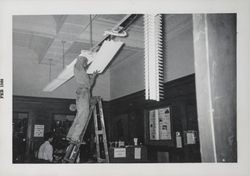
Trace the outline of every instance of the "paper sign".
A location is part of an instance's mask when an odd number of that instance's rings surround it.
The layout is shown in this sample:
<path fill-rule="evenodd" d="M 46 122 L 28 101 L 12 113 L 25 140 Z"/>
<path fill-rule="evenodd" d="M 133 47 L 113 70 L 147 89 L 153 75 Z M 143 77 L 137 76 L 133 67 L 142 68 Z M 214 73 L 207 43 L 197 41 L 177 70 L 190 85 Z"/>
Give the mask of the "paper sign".
<path fill-rule="evenodd" d="M 150 140 L 170 140 L 172 139 L 171 134 L 171 130 L 170 111 L 170 107 L 165 107 L 167 108 L 163 108 L 149 111 L 149 128 Z"/>
<path fill-rule="evenodd" d="M 171 130 L 170 113 L 170 108 L 169 107 L 165 108 L 159 109 L 159 133 L 160 133 L 159 135 L 161 140 L 171 140 Z"/>
<path fill-rule="evenodd" d="M 135 148 L 134 151 L 134 158 L 137 159 L 141 159 L 141 148 Z"/>
<path fill-rule="evenodd" d="M 176 139 L 176 147 L 178 148 L 182 148 L 182 141 L 181 136 L 177 136 Z"/>
<path fill-rule="evenodd" d="M 126 149 L 124 148 L 114 148 L 114 158 L 125 158 L 126 156 Z"/>
<path fill-rule="evenodd" d="M 195 144 L 195 136 L 193 132 L 189 132 L 185 135 L 187 135 L 187 144 Z"/>
<path fill-rule="evenodd" d="M 43 137 L 44 135 L 44 125 L 34 125 L 34 137 Z"/>

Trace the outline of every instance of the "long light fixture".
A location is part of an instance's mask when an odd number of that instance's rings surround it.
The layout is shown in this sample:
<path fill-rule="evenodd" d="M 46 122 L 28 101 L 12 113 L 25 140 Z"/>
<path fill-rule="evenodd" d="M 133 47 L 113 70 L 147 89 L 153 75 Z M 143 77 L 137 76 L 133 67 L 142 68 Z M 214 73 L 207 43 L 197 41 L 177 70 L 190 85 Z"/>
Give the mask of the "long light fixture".
<path fill-rule="evenodd" d="M 93 60 L 93 61 L 89 67 L 87 71 L 88 74 L 92 74 L 93 72 L 97 70 L 101 73 L 103 72 L 113 58 L 123 45 L 124 43 L 120 41 L 109 40 L 111 41 L 105 40 L 107 41 L 104 41 L 101 47 L 95 56 Z"/>
<path fill-rule="evenodd" d="M 115 56 L 124 43 L 122 42 L 112 40 L 116 37 L 124 37 L 123 33 L 124 34 L 126 34 L 125 30 L 136 20 L 139 15 L 135 14 L 130 14 L 128 15 L 127 15 L 113 28 L 111 33 L 107 33 L 103 38 L 103 39 L 93 46 L 90 50 L 86 51 L 82 50 L 80 55 L 78 56 L 84 56 L 88 58 L 90 65 L 87 71 L 89 74 L 96 70 L 100 70 L 98 71 L 103 72 L 110 62 Z M 43 91 L 50 92 L 54 90 L 62 85 L 74 76 L 73 73 L 74 64 L 76 63 L 76 59 L 74 59 L 70 64 L 66 66 L 62 72 L 43 89 Z M 92 20 L 91 16 L 90 19 L 91 23 L 93 21 L 95 17 Z M 91 37 L 90 40 L 92 40 Z"/>
<path fill-rule="evenodd" d="M 89 63 L 92 62 L 87 71 L 88 74 L 92 74 L 93 72 L 97 70 L 101 73 L 103 72 L 110 62 L 114 57 L 124 43 L 119 41 L 115 41 L 111 40 L 112 41 L 104 41 L 101 47 L 97 53 L 93 53 L 86 51 L 83 50 L 81 54 L 78 56 L 83 56 L 89 58 Z M 56 78 L 46 86 L 43 90 L 43 91 L 50 92 L 54 90 L 61 85 L 74 76 L 74 66 L 77 60 L 78 59 L 74 59 L 69 65 L 67 65 L 65 69 L 59 74 L 57 78 Z"/>
<path fill-rule="evenodd" d="M 51 57 L 49 60 L 49 81 L 51 81 L 52 71 L 52 63 L 53 59 Z"/>
<path fill-rule="evenodd" d="M 153 100 L 160 101 L 161 98 L 163 98 L 163 81 L 164 83 L 163 75 L 164 77 L 163 68 L 163 55 L 162 46 L 163 48 L 162 39 L 162 15 L 158 14 L 157 15 L 151 14 L 145 14 L 144 17 L 144 40 L 145 38 L 144 45 L 145 48 L 144 53 L 144 57 L 145 83 L 145 99 L 148 100 Z"/>
<path fill-rule="evenodd" d="M 65 56 L 64 49 L 66 41 L 61 41 L 62 43 L 62 54 L 63 66 L 63 70 L 65 67 Z"/>

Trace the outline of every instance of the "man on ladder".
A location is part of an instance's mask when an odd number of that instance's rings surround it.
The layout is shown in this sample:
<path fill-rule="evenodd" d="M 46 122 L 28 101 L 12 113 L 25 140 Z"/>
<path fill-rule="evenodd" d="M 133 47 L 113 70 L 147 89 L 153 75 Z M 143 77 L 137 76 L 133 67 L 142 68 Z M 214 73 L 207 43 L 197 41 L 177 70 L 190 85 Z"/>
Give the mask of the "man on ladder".
<path fill-rule="evenodd" d="M 74 74 L 77 84 L 76 97 L 76 101 L 77 113 L 73 123 L 67 135 L 67 140 L 68 140 L 73 143 L 77 143 L 80 142 L 80 136 L 83 129 L 86 124 L 87 119 L 89 114 L 90 101 L 91 95 L 91 89 L 93 85 L 98 74 L 97 70 L 90 78 L 86 71 L 88 67 L 88 61 L 87 57 L 79 56 L 75 65 L 74 66 Z"/>
<path fill-rule="evenodd" d="M 76 157 L 79 153 L 79 149 L 81 144 L 84 144 L 83 139 L 84 134 L 85 134 L 87 127 L 87 126 L 92 115 L 93 112 L 94 114 L 94 122 L 95 122 L 97 118 L 97 113 L 96 108 L 98 105 L 99 109 L 99 115 L 103 116 L 102 107 L 100 98 L 92 98 L 91 100 L 91 89 L 93 86 L 98 73 L 97 71 L 92 74 L 94 75 L 89 76 L 86 71 L 89 65 L 86 63 L 88 63 L 88 59 L 86 57 L 80 56 L 77 59 L 76 63 L 74 66 L 74 74 L 76 81 L 78 85 L 77 84 L 76 96 L 77 94 L 76 101 L 77 113 L 72 125 L 66 137 L 70 144 L 67 149 L 65 154 L 64 161 L 71 162 L 75 162 Z M 99 129 L 95 129 L 95 133 L 97 130 Z M 106 139 L 106 133 L 105 135 L 105 141 Z M 98 139 L 98 136 L 95 137 Z M 97 145 L 99 142 L 98 140 Z"/>
<path fill-rule="evenodd" d="M 79 148 L 86 130 L 89 121 L 93 112 L 95 127 L 96 142 L 97 154 L 97 162 L 109 162 L 107 142 L 106 134 L 105 130 L 104 119 L 101 101 L 100 97 L 95 98 L 90 108 L 91 89 L 93 85 L 98 74 L 96 70 L 91 77 L 87 74 L 88 64 L 88 59 L 85 57 L 79 56 L 74 67 L 74 74 L 78 87 L 76 92 L 77 96 L 76 100 L 77 112 L 76 116 L 72 125 L 67 135 L 67 139 L 70 141 L 71 145 L 67 148 L 66 153 L 64 159 L 65 161 L 72 162 L 75 158 L 74 156 L 78 155 Z M 99 47 L 105 40 L 114 38 L 115 37 L 124 37 L 127 35 L 126 30 L 129 25 L 139 16 L 135 14 L 129 14 L 124 17 L 121 22 L 116 25 L 111 31 L 106 31 L 104 39 L 93 47 L 94 48 Z M 104 144 L 105 159 L 103 160 L 100 156 L 101 154 L 100 143 Z M 97 108 L 98 106 L 98 114 L 97 112 Z M 99 124 L 101 124 L 99 128 Z"/>

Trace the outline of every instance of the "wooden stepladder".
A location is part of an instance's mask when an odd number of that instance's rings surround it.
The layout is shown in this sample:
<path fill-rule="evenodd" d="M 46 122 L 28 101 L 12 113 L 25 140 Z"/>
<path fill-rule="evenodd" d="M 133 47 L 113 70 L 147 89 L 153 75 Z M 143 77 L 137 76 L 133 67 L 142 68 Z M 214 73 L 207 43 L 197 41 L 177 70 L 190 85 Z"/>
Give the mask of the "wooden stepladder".
<path fill-rule="evenodd" d="M 102 103 L 100 97 L 97 98 L 98 109 L 96 108 L 94 108 L 94 121 L 96 140 L 96 147 L 97 157 L 97 161 L 103 163 L 109 163 L 109 157 L 107 141 L 106 131 L 105 127 L 104 116 L 103 112 Z"/>
<path fill-rule="evenodd" d="M 74 163 L 75 163 L 78 156 L 79 155 L 80 147 L 83 143 L 83 138 L 87 129 L 90 120 L 93 115 L 94 121 L 96 144 L 96 152 L 97 162 L 100 163 L 109 163 L 109 156 L 108 149 L 106 132 L 103 112 L 102 103 L 101 97 L 93 97 L 91 103 L 89 115 L 85 126 L 81 134 L 80 138 L 80 142 L 76 143 L 72 143 L 67 147 L 63 162 Z"/>

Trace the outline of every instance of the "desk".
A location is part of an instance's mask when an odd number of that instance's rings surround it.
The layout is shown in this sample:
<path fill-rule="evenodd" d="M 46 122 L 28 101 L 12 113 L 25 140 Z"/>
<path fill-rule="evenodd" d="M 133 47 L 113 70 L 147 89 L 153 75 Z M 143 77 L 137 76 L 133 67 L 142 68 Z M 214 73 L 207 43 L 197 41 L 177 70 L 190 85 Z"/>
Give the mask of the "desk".
<path fill-rule="evenodd" d="M 111 163 L 144 163 L 148 162 L 147 155 L 147 148 L 144 146 L 127 146 L 125 147 L 113 147 L 109 148 L 109 152 L 110 160 Z"/>

